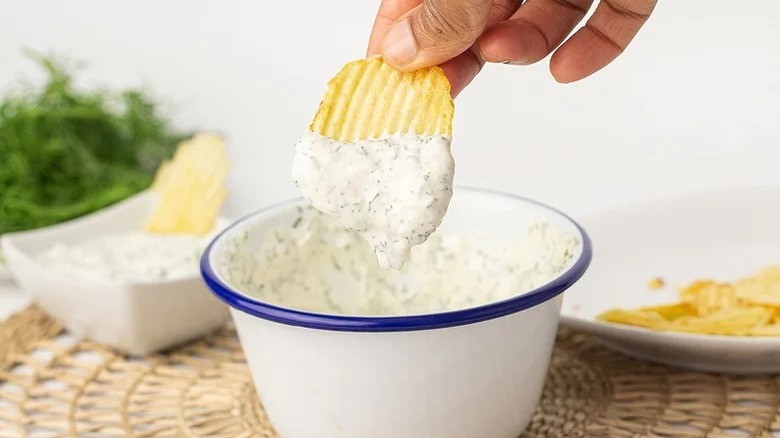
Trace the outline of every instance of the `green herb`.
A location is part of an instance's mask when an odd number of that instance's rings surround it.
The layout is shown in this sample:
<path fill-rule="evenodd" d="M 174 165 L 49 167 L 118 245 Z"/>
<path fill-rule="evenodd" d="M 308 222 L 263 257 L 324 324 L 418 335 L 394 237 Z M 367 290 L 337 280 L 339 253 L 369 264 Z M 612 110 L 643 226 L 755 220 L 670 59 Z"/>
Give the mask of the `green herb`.
<path fill-rule="evenodd" d="M 178 143 L 187 136 L 174 131 L 151 97 L 141 90 L 125 90 L 114 93 L 103 89 L 77 90 L 70 73 L 63 64 L 49 58 L 31 55 L 48 75 L 47 81 L 39 88 L 29 86 L 10 92 L 0 104 L 0 234 L 50 225 L 87 214 L 126 198 L 147 188 L 151 183 L 155 172 L 161 161 L 170 157 Z"/>
<path fill-rule="evenodd" d="M 302 216 L 298 216 L 294 221 L 292 225 L 292 228 L 297 228 L 301 222 L 302 220 Z"/>

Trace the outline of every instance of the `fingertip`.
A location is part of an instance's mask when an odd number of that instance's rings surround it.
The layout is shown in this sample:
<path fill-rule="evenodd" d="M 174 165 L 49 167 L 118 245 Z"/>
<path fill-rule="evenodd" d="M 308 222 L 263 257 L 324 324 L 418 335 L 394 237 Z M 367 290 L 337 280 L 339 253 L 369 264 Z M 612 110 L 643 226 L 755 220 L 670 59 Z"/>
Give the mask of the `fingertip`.
<path fill-rule="evenodd" d="M 584 79 L 604 68 L 617 58 L 621 51 L 613 45 L 608 43 L 594 30 L 586 26 L 580 29 L 553 54 L 550 64 L 550 70 L 555 80 L 561 83 L 570 83 Z"/>
<path fill-rule="evenodd" d="M 549 66 L 549 70 L 555 81 L 561 84 L 567 84 L 575 81 L 579 79 L 566 64 L 566 57 L 561 55 L 561 48 L 553 53 Z"/>
<path fill-rule="evenodd" d="M 479 57 L 479 53 L 475 49 L 470 49 L 458 56 L 440 65 L 448 79 L 451 85 L 451 94 L 453 98 L 457 97 L 466 86 L 471 83 L 481 70 L 484 63 Z"/>
<path fill-rule="evenodd" d="M 443 63 L 441 66 L 444 71 L 445 75 L 450 83 L 450 93 L 453 100 L 463 90 L 470 80 L 468 78 L 469 74 L 465 74 L 456 66 L 454 66 L 449 63 Z"/>
<path fill-rule="evenodd" d="M 501 33 L 495 29 L 503 23 L 500 23 L 487 29 L 480 37 L 477 42 L 480 55 L 486 62 L 497 63 L 507 62 L 509 59 L 503 59 L 501 47 L 504 40 L 501 36 Z"/>
<path fill-rule="evenodd" d="M 370 58 L 377 55 L 381 55 L 378 49 L 379 48 L 369 45 L 366 51 L 366 55 L 365 56 L 366 58 Z"/>
<path fill-rule="evenodd" d="M 517 65 L 530 65 L 544 58 L 549 53 L 545 37 L 534 27 L 521 20 L 511 19 L 494 25 L 485 31 L 478 41 L 480 51 L 485 61 L 496 63 L 509 63 Z"/>

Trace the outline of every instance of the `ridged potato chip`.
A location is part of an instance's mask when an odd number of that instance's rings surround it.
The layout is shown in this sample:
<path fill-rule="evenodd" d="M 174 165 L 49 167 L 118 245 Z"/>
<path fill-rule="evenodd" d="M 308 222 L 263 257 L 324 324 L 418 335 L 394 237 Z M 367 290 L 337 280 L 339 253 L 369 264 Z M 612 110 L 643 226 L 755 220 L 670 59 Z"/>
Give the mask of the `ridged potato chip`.
<path fill-rule="evenodd" d="M 384 135 L 411 133 L 421 135 L 451 135 L 454 105 L 450 92 L 450 83 L 439 66 L 425 68 L 412 72 L 401 72 L 392 68 L 380 56 L 348 62 L 328 83 L 327 91 L 309 128 L 311 132 L 326 136 L 335 140 L 347 142 L 379 138 Z"/>
<path fill-rule="evenodd" d="M 718 335 L 748 335 L 753 329 L 767 324 L 771 316 L 771 311 L 761 308 L 735 308 L 733 309 L 727 309 L 701 317 L 683 317 L 669 323 L 665 328 L 666 330 L 695 333 Z"/>
<path fill-rule="evenodd" d="M 617 309 L 611 309 L 599 315 L 598 319 L 605 321 L 642 327 L 655 328 L 664 326 L 667 322 L 662 316 L 655 312 L 650 311 Z"/>
<path fill-rule="evenodd" d="M 713 281 L 705 280 L 707 281 L 697 281 L 685 288 L 680 293 L 680 299 L 684 302 L 691 304 L 696 310 L 699 315 L 704 316 L 711 315 L 723 309 L 735 307 L 737 303 L 735 291 L 731 285 L 718 283 Z"/>
<path fill-rule="evenodd" d="M 698 313 L 695 307 L 689 303 L 684 302 L 668 305 L 644 307 L 638 310 L 642 312 L 649 312 L 657 314 L 667 321 L 672 321 L 685 316 L 698 316 Z"/>
<path fill-rule="evenodd" d="M 151 188 L 160 195 L 160 202 L 147 223 L 145 231 L 156 234 L 188 234 L 203 235 L 212 230 L 227 194 L 224 184 L 227 176 L 229 165 L 223 140 L 219 136 L 208 134 L 199 134 L 179 145 L 172 159 L 162 164 L 158 170 Z"/>
<path fill-rule="evenodd" d="M 348 62 L 328 83 L 325 94 L 306 133 L 295 144 L 291 175 L 296 186 L 311 206 L 335 219 L 346 228 L 361 234 L 376 254 L 379 265 L 384 269 L 401 269 L 412 248 L 425 242 L 442 221 L 452 196 L 455 161 L 450 148 L 454 110 L 449 81 L 440 67 L 429 67 L 410 72 L 397 71 L 379 57 Z"/>
<path fill-rule="evenodd" d="M 743 278 L 735 282 L 735 286 L 741 299 L 755 304 L 763 304 L 780 307 L 780 267 L 772 266 L 760 270 L 753 276 Z"/>
<path fill-rule="evenodd" d="M 680 302 L 662 306 L 644 307 L 635 310 L 611 309 L 597 316 L 598 320 L 615 323 L 633 325 L 658 330 L 717 335 L 742 336 L 780 336 L 780 266 L 771 266 L 760 270 L 753 275 L 739 279 L 733 283 L 719 282 L 711 280 L 697 280 L 679 291 Z"/>
<path fill-rule="evenodd" d="M 780 336 L 780 323 L 776 323 L 774 324 L 754 327 L 750 329 L 747 335 L 752 336 Z"/>

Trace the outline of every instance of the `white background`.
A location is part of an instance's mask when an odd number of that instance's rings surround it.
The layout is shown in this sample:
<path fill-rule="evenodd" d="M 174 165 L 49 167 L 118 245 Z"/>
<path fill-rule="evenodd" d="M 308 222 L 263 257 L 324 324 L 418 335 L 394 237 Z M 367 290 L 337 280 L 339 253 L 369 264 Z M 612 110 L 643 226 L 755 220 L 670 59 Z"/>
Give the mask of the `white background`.
<path fill-rule="evenodd" d="M 531 67 L 489 66 L 457 100 L 453 151 L 457 161 L 456 183 L 506 190 L 544 200 L 579 216 L 615 202 L 702 188 L 780 182 L 780 130 L 777 126 L 780 91 L 780 2 L 761 1 L 742 5 L 725 1 L 660 0 L 657 11 L 626 53 L 605 70 L 579 83 L 560 86 L 549 76 L 547 60 Z M 88 80 L 115 85 L 146 85 L 176 106 L 176 119 L 182 126 L 222 130 L 228 135 L 232 162 L 230 213 L 244 213 L 273 201 L 296 195 L 288 174 L 292 145 L 312 117 L 327 81 L 346 61 L 364 55 L 365 44 L 378 0 L 304 1 L 174 1 L 28 0 L 7 2 L 0 9 L 0 87 L 35 70 L 20 54 L 21 47 L 64 54 L 89 63 Z"/>
<path fill-rule="evenodd" d="M 547 60 L 531 67 L 489 66 L 457 100 L 453 152 L 457 161 L 456 182 L 505 190 L 539 199 L 580 217 L 618 202 L 733 185 L 777 184 L 780 180 L 780 130 L 777 126 L 780 91 L 780 2 L 661 0 L 656 12 L 626 53 L 606 69 L 581 82 L 560 86 L 549 76 Z M 24 0 L 3 2 L 0 8 L 0 88 L 36 70 L 20 53 L 22 47 L 68 55 L 89 63 L 85 81 L 114 85 L 146 85 L 175 106 L 177 122 L 182 126 L 221 130 L 228 136 L 233 169 L 230 184 L 229 214 L 242 214 L 274 201 L 297 195 L 288 177 L 292 146 L 312 117 L 328 79 L 347 61 L 364 55 L 365 44 L 378 0 L 304 1 L 275 0 L 187 1 Z"/>

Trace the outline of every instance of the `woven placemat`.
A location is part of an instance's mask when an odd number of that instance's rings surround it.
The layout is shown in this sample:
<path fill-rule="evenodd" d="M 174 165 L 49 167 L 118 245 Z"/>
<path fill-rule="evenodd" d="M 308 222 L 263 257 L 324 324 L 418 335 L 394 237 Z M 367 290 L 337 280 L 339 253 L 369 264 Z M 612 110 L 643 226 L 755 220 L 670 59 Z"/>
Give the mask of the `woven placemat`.
<path fill-rule="evenodd" d="M 37 307 L 30 307 L 0 325 L 0 437 L 108 437 L 121 436 L 257 437 L 276 437 L 256 395 L 234 331 L 230 327 L 164 355 L 130 360 L 96 343 L 72 339 Z M 770 437 L 780 431 L 780 376 L 743 377 L 687 372 L 634 360 L 601 348 L 585 336 L 561 330 L 546 385 L 539 407 L 524 437 Z"/>

